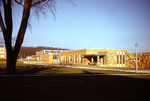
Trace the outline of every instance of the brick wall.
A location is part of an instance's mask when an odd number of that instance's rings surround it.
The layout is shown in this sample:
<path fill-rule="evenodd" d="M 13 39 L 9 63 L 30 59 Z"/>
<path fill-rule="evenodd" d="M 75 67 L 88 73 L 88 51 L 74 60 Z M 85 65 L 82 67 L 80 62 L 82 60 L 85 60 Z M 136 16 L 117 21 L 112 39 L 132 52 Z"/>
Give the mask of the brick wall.
<path fill-rule="evenodd" d="M 45 55 L 41 55 L 41 61 L 45 62 L 47 64 L 53 63 L 53 54 L 47 54 Z"/>
<path fill-rule="evenodd" d="M 114 67 L 118 66 L 117 65 L 117 55 L 115 51 L 108 51 L 107 54 L 107 66 Z"/>

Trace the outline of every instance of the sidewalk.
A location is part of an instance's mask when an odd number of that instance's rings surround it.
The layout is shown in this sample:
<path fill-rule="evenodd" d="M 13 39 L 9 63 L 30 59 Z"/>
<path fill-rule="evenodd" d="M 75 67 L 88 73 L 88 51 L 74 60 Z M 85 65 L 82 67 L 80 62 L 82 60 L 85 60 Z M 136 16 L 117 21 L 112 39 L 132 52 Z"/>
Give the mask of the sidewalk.
<path fill-rule="evenodd" d="M 61 66 L 63 65 L 59 65 L 51 64 L 53 65 L 47 64 L 35 64 L 38 65 L 45 65 L 52 66 L 63 67 L 74 68 L 78 68 L 89 69 L 102 70 L 106 70 L 119 71 L 127 72 L 131 72 L 135 73 L 135 68 L 131 68 L 117 67 L 108 67 L 96 66 L 82 65 L 71 65 L 73 66 L 69 65 L 65 65 Z M 137 73 L 145 73 L 150 74 L 150 69 L 142 69 L 138 68 Z"/>
<path fill-rule="evenodd" d="M 92 66 L 66 66 L 64 67 L 78 68 L 89 69 L 102 70 L 108 70 L 117 71 L 130 72 L 135 72 L 135 69 L 133 68 L 126 68 L 112 67 L 106 67 Z M 150 69 L 138 69 L 137 72 L 140 73 L 146 73 L 150 74 Z"/>

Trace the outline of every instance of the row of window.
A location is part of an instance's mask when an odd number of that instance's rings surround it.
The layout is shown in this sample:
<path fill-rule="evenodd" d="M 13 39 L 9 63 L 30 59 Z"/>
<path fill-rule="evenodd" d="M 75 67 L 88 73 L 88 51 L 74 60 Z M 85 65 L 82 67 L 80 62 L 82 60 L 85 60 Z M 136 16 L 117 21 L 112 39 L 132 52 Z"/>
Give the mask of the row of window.
<path fill-rule="evenodd" d="M 47 50 L 43 50 L 42 53 L 45 54 L 60 54 L 60 51 L 53 51 Z"/>
<path fill-rule="evenodd" d="M 125 56 L 123 55 L 117 55 L 117 64 L 125 64 Z"/>
<path fill-rule="evenodd" d="M 78 60 L 80 64 L 83 64 L 84 63 L 84 58 L 83 57 L 84 57 L 84 54 L 79 54 L 79 58 L 78 58 L 78 54 L 75 54 L 75 55 L 65 55 L 65 56 L 61 56 L 61 61 L 67 64 L 69 63 L 72 64 L 74 62 L 74 64 L 77 64 L 78 63 Z M 60 61 L 58 60 L 58 62 Z M 74 58 L 74 59 L 73 59 Z M 79 59 L 79 60 L 78 59 Z M 74 61 L 73 61 L 74 60 Z"/>
<path fill-rule="evenodd" d="M 132 57 L 131 59 L 130 57 L 130 61 L 136 61 L 136 57 Z M 140 59 L 141 58 L 137 57 L 137 61 L 140 61 Z"/>

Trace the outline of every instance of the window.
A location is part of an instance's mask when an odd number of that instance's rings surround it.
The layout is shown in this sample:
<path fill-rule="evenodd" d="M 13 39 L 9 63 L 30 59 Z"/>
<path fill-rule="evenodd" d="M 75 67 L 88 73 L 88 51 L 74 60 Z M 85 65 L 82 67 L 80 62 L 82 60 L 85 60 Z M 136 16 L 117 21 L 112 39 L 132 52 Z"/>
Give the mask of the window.
<path fill-rule="evenodd" d="M 53 59 L 57 59 L 57 56 L 60 56 L 56 54 L 53 54 Z"/>
<path fill-rule="evenodd" d="M 69 63 L 72 63 L 72 55 L 69 55 Z"/>
<path fill-rule="evenodd" d="M 65 63 L 68 63 L 68 55 L 66 55 L 65 58 Z"/>
<path fill-rule="evenodd" d="M 78 55 L 76 55 L 78 54 L 74 55 L 74 63 L 76 63 L 77 65 L 78 61 Z"/>
<path fill-rule="evenodd" d="M 125 64 L 125 56 L 123 54 L 123 64 Z"/>
<path fill-rule="evenodd" d="M 0 54 L 4 54 L 4 52 L 0 52 Z"/>
<path fill-rule="evenodd" d="M 0 50 L 4 50 L 4 48 L 0 48 Z"/>
<path fill-rule="evenodd" d="M 58 62 L 60 62 L 60 58 L 58 58 Z"/>
<path fill-rule="evenodd" d="M 1 57 L 3 58 L 5 56 L 3 55 L 0 56 Z"/>
<path fill-rule="evenodd" d="M 122 64 L 122 55 L 120 55 L 120 64 Z"/>
<path fill-rule="evenodd" d="M 84 55 L 85 54 L 80 54 L 79 57 L 79 62 L 82 64 L 84 61 L 84 57 L 83 59 Z"/>
<path fill-rule="evenodd" d="M 125 52 L 123 52 L 123 64 L 125 64 Z"/>
<path fill-rule="evenodd" d="M 61 56 L 61 61 L 64 62 L 64 56 Z"/>
<path fill-rule="evenodd" d="M 136 57 L 132 57 L 131 56 L 130 61 L 136 61 Z M 137 61 L 140 61 L 140 59 L 141 58 L 137 57 Z"/>
<path fill-rule="evenodd" d="M 64 62 L 66 63 L 66 55 L 65 58 Z"/>
<path fill-rule="evenodd" d="M 119 55 L 117 55 L 117 64 L 119 64 Z"/>

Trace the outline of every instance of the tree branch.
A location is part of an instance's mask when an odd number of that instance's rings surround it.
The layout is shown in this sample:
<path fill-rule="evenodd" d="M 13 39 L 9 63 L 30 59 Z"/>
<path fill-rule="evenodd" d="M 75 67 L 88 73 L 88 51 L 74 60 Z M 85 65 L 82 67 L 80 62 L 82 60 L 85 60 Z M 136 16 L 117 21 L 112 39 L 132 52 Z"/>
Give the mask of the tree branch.
<path fill-rule="evenodd" d="M 25 6 L 22 4 L 22 0 L 19 1 L 21 2 L 19 2 L 16 0 L 15 1 L 15 2 L 22 6 Z"/>
<path fill-rule="evenodd" d="M 5 0 L 3 0 L 4 12 L 5 22 L 6 28 L 9 32 L 10 33 L 12 34 L 12 25 L 13 27 L 12 20 L 12 13 L 11 4 L 11 0 L 7 0 L 7 4 Z"/>
<path fill-rule="evenodd" d="M 15 45 L 14 51 L 17 51 L 19 53 L 20 48 L 23 42 L 24 37 L 27 26 L 29 15 L 30 17 L 30 13 L 31 5 L 32 1 L 30 0 L 25 0 L 24 8 L 23 12 L 22 19 L 18 34 Z"/>
<path fill-rule="evenodd" d="M 5 30 L 6 29 L 2 18 L 1 11 L 0 12 L 0 26 L 2 31 L 4 32 Z"/>
<path fill-rule="evenodd" d="M 38 4 L 42 2 L 43 2 L 48 0 L 40 0 L 41 1 L 33 2 L 31 6 L 33 6 Z M 49 1 L 49 0 L 48 1 Z"/>

